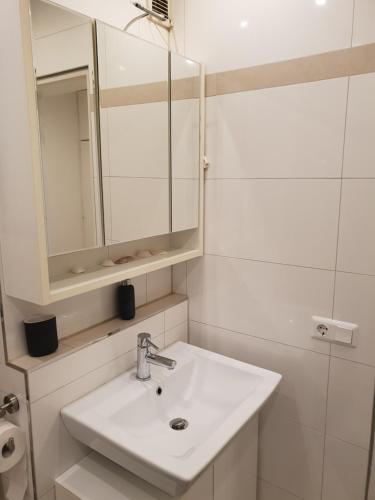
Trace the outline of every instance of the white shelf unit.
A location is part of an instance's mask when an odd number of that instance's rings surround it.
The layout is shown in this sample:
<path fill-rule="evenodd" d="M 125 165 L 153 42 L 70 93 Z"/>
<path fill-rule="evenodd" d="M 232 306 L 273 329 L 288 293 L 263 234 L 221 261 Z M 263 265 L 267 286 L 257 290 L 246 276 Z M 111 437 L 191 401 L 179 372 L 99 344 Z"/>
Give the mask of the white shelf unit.
<path fill-rule="evenodd" d="M 2 15 L 0 19 L 0 58 L 2 62 L 2 76 L 0 80 L 0 149 L 1 153 L 0 172 L 0 236 L 5 293 L 10 296 L 40 305 L 46 305 L 182 262 L 198 257 L 203 255 L 204 159 L 204 125 L 205 121 L 204 102 L 205 88 L 204 67 L 201 76 L 200 173 L 199 228 L 166 236 L 169 244 L 164 255 L 155 256 L 108 268 L 99 267 L 100 259 L 93 265 L 89 254 L 98 255 L 98 249 L 81 252 L 89 256 L 87 270 L 83 275 L 63 274 L 58 276 L 50 271 L 52 258 L 48 258 L 44 205 L 44 198 L 35 79 L 32 54 L 31 30 L 29 10 L 29 0 L 2 0 Z M 60 259 L 72 260 L 72 255 L 68 254 Z"/>

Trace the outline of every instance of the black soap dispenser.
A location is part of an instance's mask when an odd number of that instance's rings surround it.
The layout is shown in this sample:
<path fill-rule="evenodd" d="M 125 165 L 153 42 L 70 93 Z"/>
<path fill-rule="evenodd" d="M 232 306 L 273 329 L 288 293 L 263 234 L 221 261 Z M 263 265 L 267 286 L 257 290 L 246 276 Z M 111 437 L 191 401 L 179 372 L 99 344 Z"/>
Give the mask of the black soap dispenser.
<path fill-rule="evenodd" d="M 134 287 L 129 280 L 124 281 L 118 288 L 117 294 L 119 315 L 120 315 L 121 319 L 126 320 L 132 320 L 135 316 L 135 294 Z"/>

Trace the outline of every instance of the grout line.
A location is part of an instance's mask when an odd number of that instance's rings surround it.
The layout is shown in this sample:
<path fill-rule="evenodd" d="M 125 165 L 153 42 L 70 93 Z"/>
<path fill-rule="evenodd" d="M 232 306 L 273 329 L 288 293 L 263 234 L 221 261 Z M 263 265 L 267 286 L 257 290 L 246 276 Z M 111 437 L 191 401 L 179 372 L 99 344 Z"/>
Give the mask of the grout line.
<path fill-rule="evenodd" d="M 354 34 L 354 30 L 356 7 L 356 0 L 353 0 L 352 17 L 351 37 L 350 45 L 352 49 L 353 47 Z"/>
<path fill-rule="evenodd" d="M 365 447 L 349 441 L 345 440 L 334 435 L 329 433 L 326 433 L 326 437 L 329 437 L 336 440 L 341 442 L 342 443 L 349 445 L 364 451 L 369 452 L 369 448 L 367 448 Z"/>
<path fill-rule="evenodd" d="M 167 177 L 147 176 L 122 176 L 118 175 L 116 176 L 106 176 L 106 178 L 113 179 L 115 178 L 122 179 L 153 180 L 167 180 L 171 178 L 172 178 L 172 175 L 171 177 Z M 200 181 L 199 180 L 199 179 L 195 177 L 178 177 L 174 176 L 173 177 L 173 181 L 184 180 Z"/>
<path fill-rule="evenodd" d="M 55 486 L 52 486 L 54 487 L 50 488 L 42 493 L 40 497 L 35 496 L 35 500 L 44 500 L 44 497 L 51 493 L 52 493 L 52 497 L 55 498 L 54 495 L 55 491 Z"/>
<path fill-rule="evenodd" d="M 34 499 L 37 499 L 37 484 L 36 477 L 37 479 L 36 466 L 35 456 L 34 449 L 34 440 L 32 419 L 31 412 L 30 389 L 29 375 L 26 371 L 24 378 L 26 391 L 27 403 L 26 407 L 27 409 L 29 436 L 28 434 L 30 448 L 29 453 L 30 451 L 30 460 L 31 470 L 32 486 Z"/>
<path fill-rule="evenodd" d="M 362 273 L 358 272 L 341 270 L 342 269 L 339 269 L 335 271 L 337 272 L 335 273 L 340 274 L 346 274 L 356 276 L 361 276 L 373 278 L 375 277 L 375 274 Z"/>
<path fill-rule="evenodd" d="M 183 0 L 184 6 L 184 24 L 183 22 L 184 28 L 184 38 L 183 36 L 184 42 L 184 54 L 186 55 L 187 50 L 186 46 L 187 48 L 187 0 Z"/>
<path fill-rule="evenodd" d="M 296 495 L 290 491 L 284 488 L 274 484 L 267 480 L 262 478 L 260 474 L 257 479 L 281 491 L 282 492 L 284 492 L 291 496 L 297 500 L 302 500 L 304 499 Z"/>
<path fill-rule="evenodd" d="M 242 181 L 246 180 L 259 181 L 270 181 L 274 180 L 285 181 L 295 180 L 300 181 L 313 181 L 334 180 L 338 181 L 342 179 L 349 180 L 375 180 L 375 177 L 363 177 L 345 176 L 342 174 L 335 177 L 208 177 L 204 180 L 209 181 L 216 181 L 235 180 Z"/>
<path fill-rule="evenodd" d="M 212 464 L 212 499 L 215 499 L 215 461 L 217 460 L 214 460 Z"/>
<path fill-rule="evenodd" d="M 87 20 L 83 21 L 82 19 L 82 23 L 59 30 L 52 33 L 48 33 L 48 34 L 37 37 L 35 37 L 35 40 L 41 40 L 49 38 L 54 36 L 58 34 L 64 33 L 68 31 L 71 31 L 77 28 L 79 28 L 83 26 L 92 24 L 92 22 L 93 22 L 91 18 L 87 18 Z M 83 14 L 79 14 L 77 11 L 77 15 L 81 15 L 83 17 L 88 17 Z M 66 11 L 71 10 L 66 8 L 62 8 Z"/>
<path fill-rule="evenodd" d="M 205 322 L 192 319 L 189 319 L 189 322 L 197 323 L 206 326 L 215 328 L 223 331 L 244 336 L 263 341 L 270 342 L 283 346 L 290 347 L 296 349 L 313 353 L 319 355 L 329 357 L 329 353 L 324 353 L 320 351 L 315 351 L 315 350 L 290 344 L 285 343 L 275 340 L 263 337 L 256 336 L 252 334 L 249 334 L 242 332 L 218 326 L 211 323 L 205 323 Z M 318 340 L 316 341 L 323 342 Z"/>
<path fill-rule="evenodd" d="M 336 295 L 336 286 L 337 272 L 339 251 L 340 235 L 340 227 L 342 208 L 343 184 L 343 178 L 345 159 L 345 153 L 347 134 L 347 128 L 348 112 L 349 102 L 350 82 L 350 78 L 348 78 L 347 87 L 346 106 L 346 110 L 344 124 L 344 132 L 342 153 L 341 176 L 339 198 L 338 217 L 337 228 L 336 249 L 336 253 L 334 273 L 334 288 L 333 292 L 332 313 L 332 319 L 334 315 L 334 307 Z"/>
<path fill-rule="evenodd" d="M 374 457 L 374 445 L 375 423 L 375 393 L 373 397 L 372 413 L 372 417 L 370 433 L 370 438 L 368 454 L 367 473 L 366 479 L 365 496 L 365 500 L 369 499 L 370 490 L 373 465 Z"/>
<path fill-rule="evenodd" d="M 241 257 L 211 253 L 206 252 L 203 256 L 215 257 L 225 259 L 240 260 L 260 263 L 277 265 L 280 266 L 285 266 L 295 268 L 299 268 L 313 270 L 332 272 L 332 273 L 347 274 L 357 276 L 362 276 L 374 278 L 375 274 L 371 274 L 352 271 L 348 271 L 340 269 L 335 270 L 335 268 L 324 268 L 295 264 L 280 262 L 263 260 Z"/>
<path fill-rule="evenodd" d="M 296 264 L 263 260 L 241 257 L 211 253 L 206 253 L 203 255 L 218 258 L 229 259 L 247 261 L 274 265 L 279 266 L 285 266 L 295 268 L 299 268 L 313 270 L 332 272 L 333 273 L 335 269 L 315 267 L 311 266 L 307 266 Z"/>
<path fill-rule="evenodd" d="M 167 333 L 189 322 L 188 321 L 187 319 L 186 319 L 181 321 L 177 324 L 176 324 L 173 326 L 167 329 L 165 329 L 166 334 Z"/>
<path fill-rule="evenodd" d="M 345 154 L 347 134 L 348 109 L 349 105 L 350 79 L 349 76 L 347 79 L 347 90 L 345 111 L 345 115 L 343 135 L 342 155 L 341 166 L 341 172 L 339 192 L 339 200 L 337 226 L 336 251 L 334 273 L 332 304 L 331 314 L 332 320 L 334 317 L 335 304 L 336 298 L 337 276 L 338 258 L 339 254 L 340 232 L 340 227 L 342 208 L 343 176 L 344 174 Z M 321 499 L 323 500 L 325 478 L 326 456 L 327 436 L 328 438 L 327 427 L 329 400 L 330 379 L 331 373 L 332 349 L 332 344 L 330 344 L 329 349 L 328 375 L 327 379 L 326 402 L 326 409 L 324 423 L 324 434 L 323 455 L 321 477 Z"/>
<path fill-rule="evenodd" d="M 328 363 L 327 384 L 326 391 L 325 406 L 325 410 L 324 425 L 323 434 L 324 438 L 323 443 L 322 458 L 321 481 L 321 499 L 323 500 L 324 485 L 325 471 L 326 444 L 327 440 L 327 429 L 328 407 L 328 401 L 329 393 L 330 379 L 331 357 L 329 354 L 328 359 Z"/>
<path fill-rule="evenodd" d="M 332 359 L 336 359 L 340 360 L 357 365 L 359 365 L 375 369 L 375 364 L 372 364 L 374 365 L 365 362 L 359 361 L 354 360 L 338 356 L 339 355 L 330 354 L 330 356 Z"/>

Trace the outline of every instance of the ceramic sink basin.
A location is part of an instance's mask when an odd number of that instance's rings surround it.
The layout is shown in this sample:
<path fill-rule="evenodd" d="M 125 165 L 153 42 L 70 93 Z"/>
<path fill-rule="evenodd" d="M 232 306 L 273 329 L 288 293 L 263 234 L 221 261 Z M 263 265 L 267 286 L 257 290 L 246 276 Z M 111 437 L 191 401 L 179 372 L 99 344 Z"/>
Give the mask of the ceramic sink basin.
<path fill-rule="evenodd" d="M 138 381 L 135 376 L 135 369 L 125 373 L 62 410 L 62 418 L 72 436 L 126 469 L 173 496 L 184 492 L 199 474 L 214 458 L 251 417 L 255 415 L 276 388 L 282 378 L 279 374 L 228 358 L 178 341 L 161 354 L 177 360 L 177 367 L 172 372 L 154 365 L 151 370 L 152 380 L 145 382 Z M 174 430 L 170 425 L 171 421 L 177 418 L 185 419 L 189 426 L 184 430 Z"/>

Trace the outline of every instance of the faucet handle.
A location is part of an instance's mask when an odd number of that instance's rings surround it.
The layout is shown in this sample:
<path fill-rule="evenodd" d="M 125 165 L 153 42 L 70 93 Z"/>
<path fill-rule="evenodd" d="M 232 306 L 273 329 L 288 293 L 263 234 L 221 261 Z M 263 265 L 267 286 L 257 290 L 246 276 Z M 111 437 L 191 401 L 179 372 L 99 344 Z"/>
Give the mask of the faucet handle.
<path fill-rule="evenodd" d="M 138 338 L 137 343 L 138 347 L 143 348 L 147 348 L 152 347 L 156 350 L 158 351 L 159 349 L 151 340 L 151 335 L 148 333 L 140 333 L 139 335 L 138 333 Z"/>

